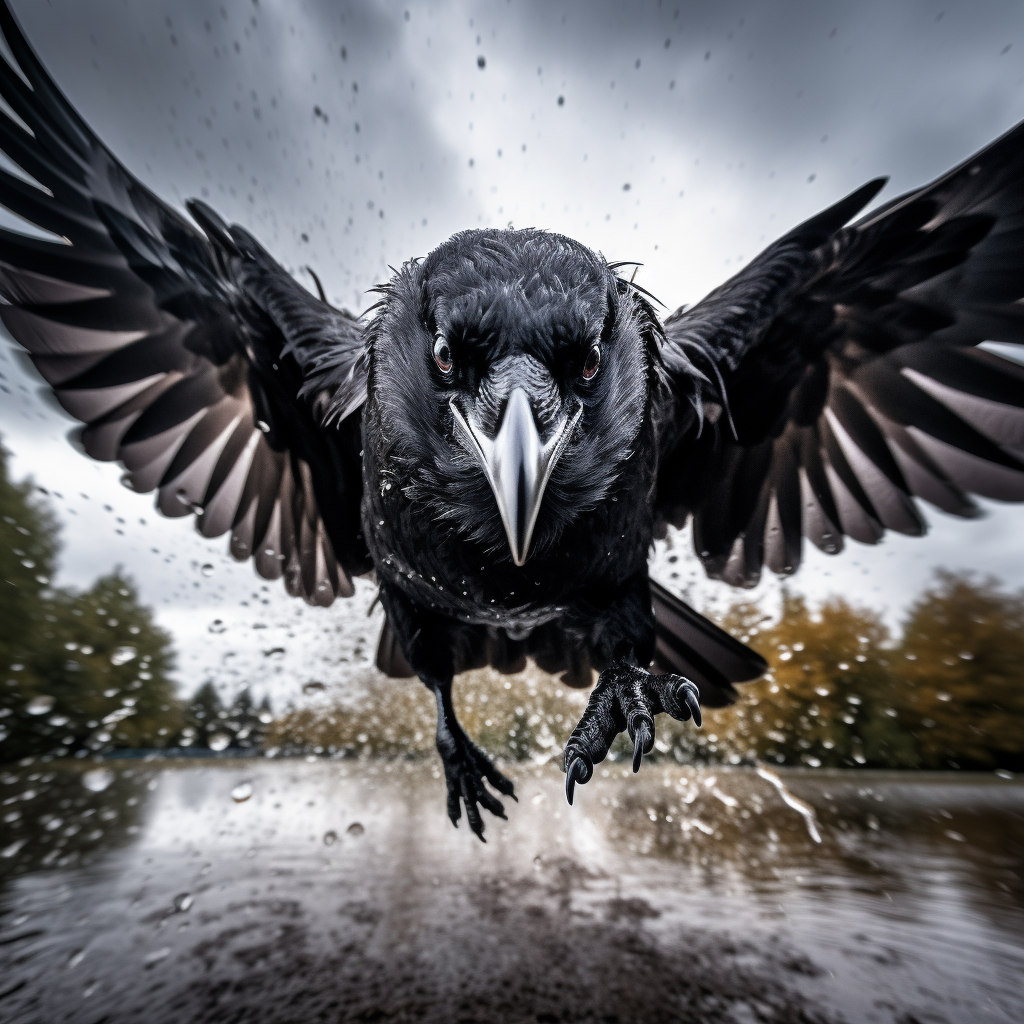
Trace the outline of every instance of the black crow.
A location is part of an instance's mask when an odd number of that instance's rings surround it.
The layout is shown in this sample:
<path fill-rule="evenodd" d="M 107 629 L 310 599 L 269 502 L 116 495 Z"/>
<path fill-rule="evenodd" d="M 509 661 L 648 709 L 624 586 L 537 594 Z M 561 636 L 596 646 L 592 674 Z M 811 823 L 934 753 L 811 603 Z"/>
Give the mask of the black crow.
<path fill-rule="evenodd" d="M 480 806 L 500 816 L 512 785 L 460 728 L 450 700 L 453 675 L 477 665 L 517 671 L 528 656 L 572 685 L 597 684 L 564 753 L 569 801 L 624 729 L 634 741 L 634 769 L 653 745 L 657 713 L 700 724 L 700 705 L 722 706 L 765 662 L 647 577 L 652 539 L 691 520 L 696 550 L 709 575 L 743 587 L 756 582 L 764 565 L 783 575 L 798 569 L 803 536 L 828 553 L 841 551 L 845 535 L 872 544 L 887 530 L 923 534 L 916 496 L 964 518 L 979 513 L 970 495 L 1024 500 L 1024 366 L 977 346 L 985 340 L 1024 344 L 1024 125 L 929 185 L 860 216 L 884 184 L 875 180 L 784 236 L 698 305 L 659 320 L 646 293 L 578 241 L 537 230 L 466 230 L 393 274 L 366 325 L 299 286 L 243 227 L 226 225 L 205 203 L 188 202 L 189 217 L 160 200 L 123 167 L 63 98 L 3 5 L 0 23 L 16 66 L 0 60 L 0 148 L 31 180 L 0 169 L 0 204 L 64 242 L 0 230 L 0 316 L 66 410 L 82 422 L 75 442 L 94 459 L 122 461 L 135 491 L 157 491 L 157 506 L 168 516 L 190 516 L 205 537 L 230 533 L 230 552 L 317 606 L 352 593 L 352 576 L 375 572 L 387 617 L 377 663 L 392 675 L 416 675 L 435 693 L 450 816 L 484 837 Z"/>

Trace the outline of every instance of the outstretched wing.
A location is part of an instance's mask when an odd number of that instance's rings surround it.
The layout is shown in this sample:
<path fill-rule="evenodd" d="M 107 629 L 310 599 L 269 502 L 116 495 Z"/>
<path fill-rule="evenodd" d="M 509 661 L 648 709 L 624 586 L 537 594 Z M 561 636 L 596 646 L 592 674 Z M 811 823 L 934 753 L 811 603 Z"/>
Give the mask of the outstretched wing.
<path fill-rule="evenodd" d="M 196 515 L 199 532 L 211 538 L 230 531 L 230 551 L 239 561 L 251 557 L 264 579 L 284 578 L 288 591 L 318 605 L 352 592 L 350 576 L 370 566 L 358 523 L 361 492 L 359 409 L 365 395 L 364 342 L 358 322 L 302 289 L 245 231 L 227 226 L 201 202 L 188 205 L 201 230 L 146 189 L 119 163 L 62 96 L 24 38 L 6 4 L 0 4 L 0 25 L 17 66 L 0 59 L 0 93 L 10 110 L 0 110 L 0 149 L 30 181 L 0 168 L 0 205 L 54 237 L 52 241 L 0 229 L 0 317 L 69 413 L 83 423 L 75 439 L 92 458 L 125 464 L 125 483 L 141 493 L 157 489 L 157 506 L 165 516 Z"/>
<path fill-rule="evenodd" d="M 1009 501 L 1024 501 L 1024 365 L 977 346 L 985 341 L 1024 346 L 1024 125 L 1020 125 L 937 181 L 845 226 L 876 194 L 885 181 L 872 182 L 774 243 L 740 273 L 689 311 L 678 311 L 665 321 L 662 359 L 679 396 L 699 396 L 677 402 L 664 434 L 657 504 L 662 520 L 681 526 L 692 515 L 695 548 L 710 575 L 744 587 L 756 584 L 764 564 L 777 573 L 791 573 L 799 566 L 804 535 L 827 554 L 841 551 L 845 536 L 875 544 L 887 529 L 918 536 L 927 529 L 915 497 L 965 519 L 980 514 L 972 494 Z M 710 399 L 701 422 L 700 392 Z"/>

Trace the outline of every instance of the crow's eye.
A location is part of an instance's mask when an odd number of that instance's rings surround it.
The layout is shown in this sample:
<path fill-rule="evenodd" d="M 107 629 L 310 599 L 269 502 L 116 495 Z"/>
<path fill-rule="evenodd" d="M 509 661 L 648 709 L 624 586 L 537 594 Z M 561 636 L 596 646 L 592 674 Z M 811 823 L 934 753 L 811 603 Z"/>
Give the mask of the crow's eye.
<path fill-rule="evenodd" d="M 446 375 L 451 373 L 453 366 L 453 361 L 452 354 L 448 341 L 442 336 L 438 336 L 434 344 L 433 351 L 434 360 L 441 372 Z"/>
<path fill-rule="evenodd" d="M 590 350 L 584 363 L 582 371 L 583 380 L 590 381 L 595 377 L 599 370 L 601 359 L 601 353 L 600 346 L 595 344 Z"/>

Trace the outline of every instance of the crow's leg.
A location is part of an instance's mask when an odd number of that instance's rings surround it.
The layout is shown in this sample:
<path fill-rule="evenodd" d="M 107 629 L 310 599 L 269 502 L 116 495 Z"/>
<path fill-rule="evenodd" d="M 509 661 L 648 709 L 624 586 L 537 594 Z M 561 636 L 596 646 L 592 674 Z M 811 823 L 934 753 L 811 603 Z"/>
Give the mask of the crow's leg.
<path fill-rule="evenodd" d="M 504 805 L 485 787 L 485 781 L 502 794 L 516 799 L 513 783 L 497 770 L 487 755 L 476 746 L 465 733 L 456 717 L 451 698 L 451 681 L 440 683 L 426 683 L 433 691 L 437 700 L 438 716 L 436 745 L 443 763 L 447 788 L 447 807 L 449 818 L 456 827 L 461 816 L 461 803 L 465 804 L 467 820 L 472 831 L 485 843 L 484 826 L 478 804 L 498 817 L 505 819 Z"/>
<path fill-rule="evenodd" d="M 470 828 L 484 842 L 484 826 L 480 812 L 480 806 L 499 817 L 505 819 L 504 806 L 486 787 L 486 782 L 501 794 L 515 798 L 512 782 L 496 769 L 490 759 L 467 736 L 457 719 L 451 697 L 454 662 L 453 651 L 461 641 L 457 632 L 461 627 L 453 621 L 415 604 L 410 598 L 386 581 L 381 581 L 380 597 L 402 651 L 414 672 L 435 695 L 438 713 L 436 745 L 443 763 L 447 788 L 447 810 L 452 823 L 457 827 L 464 803 Z"/>
<path fill-rule="evenodd" d="M 572 805 L 575 786 L 590 781 L 595 765 L 603 760 L 616 736 L 626 729 L 634 743 L 633 770 L 638 771 L 644 755 L 653 749 L 655 730 L 654 715 L 664 711 L 680 722 L 693 719 L 698 728 L 701 724 L 698 688 L 683 676 L 668 674 L 657 675 L 626 661 L 618 661 L 602 672 L 592 693 L 586 710 L 570 737 L 564 752 L 567 800 Z"/>

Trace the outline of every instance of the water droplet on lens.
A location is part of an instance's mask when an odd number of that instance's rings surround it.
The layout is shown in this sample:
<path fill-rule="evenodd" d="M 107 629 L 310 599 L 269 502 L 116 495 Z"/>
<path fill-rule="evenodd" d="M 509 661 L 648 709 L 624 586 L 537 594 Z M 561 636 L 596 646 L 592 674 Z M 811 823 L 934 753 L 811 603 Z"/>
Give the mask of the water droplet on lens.
<path fill-rule="evenodd" d="M 208 631 L 213 634 L 220 634 L 226 631 L 227 628 L 222 619 L 215 619 L 208 628 Z"/>
<path fill-rule="evenodd" d="M 53 708 L 56 702 L 55 697 L 48 695 L 41 695 L 32 698 L 25 707 L 28 714 L 35 715 L 39 715 L 47 713 Z"/>
<path fill-rule="evenodd" d="M 226 749 L 229 745 L 231 741 L 229 736 L 222 732 L 217 732 L 209 737 L 208 743 L 210 750 L 219 751 Z"/>
<path fill-rule="evenodd" d="M 177 895 L 173 901 L 173 908 L 176 913 L 183 913 L 189 910 L 193 903 L 193 896 L 189 893 L 185 892 Z"/>
<path fill-rule="evenodd" d="M 253 785 L 249 782 L 243 782 L 234 787 L 231 792 L 231 797 L 237 804 L 249 800 L 253 792 Z"/>
<path fill-rule="evenodd" d="M 347 827 L 347 833 L 354 836 L 361 836 L 365 831 L 364 826 L 359 822 L 354 822 Z"/>
<path fill-rule="evenodd" d="M 201 568 L 201 572 L 204 577 L 209 577 L 213 575 L 214 570 L 214 566 L 210 563 L 204 563 Z"/>
<path fill-rule="evenodd" d="M 101 792 L 107 789 L 112 783 L 115 777 L 112 770 L 101 768 L 97 768 L 84 773 L 81 780 L 84 787 L 93 792 Z"/>
<path fill-rule="evenodd" d="M 128 645 L 124 645 L 115 649 L 110 658 L 111 664 L 115 666 L 119 666 L 127 663 L 134 659 L 137 655 L 137 650 L 134 646 Z"/>
<path fill-rule="evenodd" d="M 337 842 L 338 838 L 336 831 L 332 830 L 328 830 L 323 837 L 324 844 L 329 846 Z"/>
<path fill-rule="evenodd" d="M 304 694 L 311 694 L 315 692 L 323 691 L 326 689 L 325 684 L 319 681 L 309 681 L 303 685 L 302 690 Z"/>

